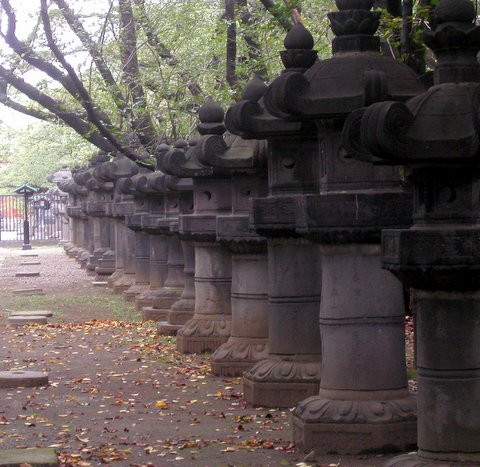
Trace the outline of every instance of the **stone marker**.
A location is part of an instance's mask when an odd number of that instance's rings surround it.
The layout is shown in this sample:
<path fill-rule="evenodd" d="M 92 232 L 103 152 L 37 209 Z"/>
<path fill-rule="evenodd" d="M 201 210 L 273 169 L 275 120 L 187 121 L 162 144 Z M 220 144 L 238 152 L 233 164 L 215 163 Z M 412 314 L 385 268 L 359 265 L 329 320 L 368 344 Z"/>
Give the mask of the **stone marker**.
<path fill-rule="evenodd" d="M 7 389 L 21 387 L 35 387 L 44 386 L 48 384 L 48 373 L 43 372 L 31 371 L 17 370 L 19 371 L 0 371 L 0 389 Z"/>
<path fill-rule="evenodd" d="M 39 261 L 24 261 L 19 264 L 22 266 L 30 266 L 39 265 L 42 263 Z"/>
<path fill-rule="evenodd" d="M 58 461 L 55 449 L 51 448 L 29 448 L 27 449 L 10 449 L 0 450 L 0 466 L 5 467 L 16 467 L 28 465 L 36 467 L 45 467 L 58 466 Z"/>
<path fill-rule="evenodd" d="M 7 323 L 14 326 L 19 326 L 29 324 L 47 324 L 47 320 L 46 316 L 34 315 L 27 316 L 23 315 L 19 315 L 21 316 L 12 316 L 8 318 L 7 319 Z"/>
<path fill-rule="evenodd" d="M 93 281 L 92 284 L 93 286 L 98 287 L 107 287 L 108 285 L 108 281 Z"/>
<path fill-rule="evenodd" d="M 10 317 L 19 316 L 38 316 L 51 317 L 53 316 L 53 312 L 49 310 L 22 310 L 18 311 L 13 311 L 10 313 Z"/>
<path fill-rule="evenodd" d="M 37 257 L 39 256 L 38 253 L 23 253 L 19 256 L 22 257 Z"/>
<path fill-rule="evenodd" d="M 36 287 L 30 287 L 32 288 L 27 288 L 13 289 L 12 292 L 13 295 L 21 295 L 25 296 L 40 295 L 44 295 L 45 293 L 42 288 Z"/>
<path fill-rule="evenodd" d="M 35 277 L 40 276 L 40 272 L 38 271 L 25 271 L 21 272 L 17 272 L 15 273 L 15 277 Z"/>

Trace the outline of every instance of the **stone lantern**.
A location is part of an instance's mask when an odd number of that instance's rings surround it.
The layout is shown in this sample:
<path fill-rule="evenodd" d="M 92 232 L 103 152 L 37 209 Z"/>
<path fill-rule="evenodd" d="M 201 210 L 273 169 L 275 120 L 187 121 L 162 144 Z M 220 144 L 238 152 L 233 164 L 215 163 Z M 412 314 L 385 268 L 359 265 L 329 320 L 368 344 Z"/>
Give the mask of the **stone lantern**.
<path fill-rule="evenodd" d="M 102 177 L 107 178 L 115 182 L 115 186 L 110 214 L 115 220 L 115 255 L 116 272 L 110 277 L 108 282 L 110 287 L 117 293 L 122 293 L 134 284 L 135 280 L 135 236 L 133 231 L 126 226 L 126 216 L 133 213 L 133 196 L 129 190 L 131 183 L 130 179 L 137 174 L 139 169 L 137 165 L 126 157 L 120 156 L 110 162 L 99 167 L 99 171 Z"/>
<path fill-rule="evenodd" d="M 193 240 L 195 244 L 195 315 L 177 331 L 177 347 L 179 351 L 187 353 L 213 351 L 229 339 L 231 328 L 231 254 L 225 247 L 216 241 L 216 227 L 217 215 L 231 212 L 231 195 L 230 178 L 225 171 L 206 166 L 200 162 L 197 156 L 197 140 L 193 140 L 187 149 L 178 146 L 164 155 L 161 168 L 169 174 L 181 178 L 193 178 L 194 208 L 193 213 L 180 215 L 179 230 L 182 238 Z M 201 135 L 220 135 L 224 133 L 222 108 L 211 101 L 207 101 L 200 110 L 198 129 Z"/>
<path fill-rule="evenodd" d="M 89 198 L 86 204 L 86 214 L 91 217 L 93 241 L 93 251 L 88 260 L 86 269 L 102 276 L 110 275 L 114 272 L 114 268 L 110 269 L 103 262 L 101 268 L 101 262 L 103 258 L 110 257 L 114 245 L 113 226 L 107 214 L 107 206 L 112 200 L 112 194 L 114 187 L 113 183 L 109 181 L 98 180 L 95 176 L 95 167 L 108 161 L 108 156 L 103 153 L 99 153 L 91 160 L 91 168 L 84 174 L 88 178 L 84 184 L 89 191 Z"/>
<path fill-rule="evenodd" d="M 467 0 L 440 0 L 434 12 L 435 28 L 425 33 L 425 43 L 435 52 L 437 59 L 433 86 L 424 93 L 404 103 L 390 102 L 376 103 L 352 115 L 347 122 L 344 138 L 354 156 L 378 164 L 407 165 L 413 186 L 414 196 L 413 226 L 409 229 L 383 230 L 383 265 L 413 290 L 416 315 L 418 398 L 418 454 L 405 455 L 388 462 L 386 466 L 480 466 L 480 299 L 480 247 L 480 143 L 479 109 L 480 71 L 477 55 L 480 45 L 480 27 L 475 25 L 476 13 L 474 4 Z"/>
<path fill-rule="evenodd" d="M 171 226 L 178 225 L 178 217 L 181 210 L 181 193 L 170 191 L 167 181 L 170 177 L 164 174 L 160 169 L 148 176 L 147 184 L 150 190 L 158 195 L 159 202 L 155 204 L 155 211 L 151 211 L 150 215 L 142 217 L 142 223 L 161 243 L 156 250 L 151 250 L 152 254 L 161 259 L 165 267 L 165 275 L 162 288 L 152 294 L 152 306 L 143 308 L 143 316 L 144 320 L 151 319 L 158 322 L 167 322 L 172 305 L 180 299 L 184 290 L 184 256 L 178 234 Z M 159 161 L 160 155 L 170 149 L 162 145 L 156 150 L 157 169 L 161 168 Z"/>
<path fill-rule="evenodd" d="M 267 288 L 268 276 L 266 239 L 255 233 L 249 226 L 249 214 L 252 197 L 267 196 L 268 187 L 266 170 L 267 154 L 267 146 L 264 140 L 245 140 L 239 136 L 213 134 L 200 137 L 195 149 L 198 160 L 203 164 L 223 171 L 231 177 L 231 192 L 232 204 L 231 213 L 218 213 L 216 225 L 216 238 L 232 252 L 232 277 L 231 300 L 232 311 L 231 334 L 228 340 L 212 354 L 211 367 L 214 374 L 228 376 L 239 376 L 257 362 L 267 357 L 268 321 L 268 301 Z"/>
<path fill-rule="evenodd" d="M 410 226 L 413 197 L 404 188 L 397 169 L 390 167 L 376 167 L 354 160 L 342 144 L 342 129 L 347 116 L 362 106 L 388 99 L 402 101 L 420 93 L 423 89 L 413 71 L 408 66 L 380 54 L 380 39 L 374 35 L 379 23 L 379 13 L 370 11 L 374 0 L 337 0 L 338 12 L 330 13 L 331 28 L 336 36 L 332 44 L 333 58 L 316 63 L 306 73 L 286 72 L 271 84 L 264 98 L 266 107 L 273 115 L 290 120 L 315 122 L 318 136 L 319 193 L 300 196 L 295 199 L 296 233 L 320 245 L 322 270 L 320 317 L 320 329 L 322 344 L 322 375 L 319 394 L 302 401 L 296 408 L 293 418 L 295 443 L 306 451 L 333 452 L 348 454 L 387 449 L 406 449 L 416 442 L 416 400 L 408 393 L 404 340 L 404 305 L 402 284 L 381 268 L 380 232 L 385 227 Z"/>
<path fill-rule="evenodd" d="M 179 219 L 181 215 L 190 215 L 193 210 L 193 183 L 191 178 L 177 178 L 163 173 L 161 183 L 158 179 L 151 185 L 156 185 L 160 182 L 165 193 L 167 208 L 167 222 L 162 222 L 161 225 L 168 225 L 169 230 L 168 241 L 168 275 L 162 297 L 164 301 L 169 296 L 172 304 L 165 308 L 167 312 L 166 316 L 157 323 L 158 334 L 165 334 L 174 335 L 187 322 L 193 317 L 195 306 L 195 289 L 194 282 L 195 260 L 195 253 L 193 241 L 179 232 Z M 180 243 L 181 251 L 177 250 Z"/>
<path fill-rule="evenodd" d="M 149 210 L 149 200 L 146 193 L 137 185 L 141 180 L 143 174 L 139 173 L 127 179 L 123 179 L 121 185 L 121 190 L 133 196 L 133 211 L 125 216 L 125 222 L 128 228 L 134 233 L 133 238 L 133 251 L 134 259 L 135 281 L 130 287 L 123 291 L 123 296 L 126 301 L 135 301 L 137 297 L 146 293 L 149 288 L 149 272 L 150 268 L 149 259 L 150 249 L 149 240 L 149 236 L 142 228 L 141 220 L 143 215 L 148 214 Z"/>
<path fill-rule="evenodd" d="M 88 166 L 73 170 L 73 179 L 78 188 L 77 191 L 80 195 L 77 199 L 77 204 L 75 209 L 70 212 L 81 221 L 80 226 L 79 237 L 82 237 L 81 242 L 83 246 L 78 252 L 75 257 L 76 261 L 80 263 L 81 267 L 85 269 L 94 250 L 93 237 L 92 219 L 87 213 L 87 204 L 92 194 L 90 190 L 87 188 L 86 183 L 91 177 Z M 90 274 L 94 274 L 93 270 Z"/>
<path fill-rule="evenodd" d="M 49 176 L 48 181 L 56 184 L 59 190 L 58 194 L 60 198 L 60 202 L 57 209 L 58 209 L 57 214 L 61 220 L 61 238 L 59 242 L 61 244 L 65 247 L 66 245 L 71 243 L 71 232 L 67 214 L 66 213 L 66 207 L 68 203 L 68 192 L 63 188 L 72 180 L 72 176 L 71 172 L 66 165 L 62 165 L 61 169 Z"/>
<path fill-rule="evenodd" d="M 252 219 L 254 229 L 268 239 L 268 305 L 269 311 L 268 356 L 244 374 L 243 381 L 245 399 L 253 405 L 272 407 L 291 407 L 306 397 L 318 393 L 321 371 L 321 348 L 318 323 L 318 311 L 320 303 L 320 263 L 318 246 L 302 238 L 295 232 L 294 199 L 303 194 L 317 192 L 319 176 L 317 152 L 317 138 L 314 123 L 289 122 L 274 116 L 264 108 L 263 97 L 267 86 L 258 78 L 254 78 L 247 86 L 239 103 L 228 110 L 225 123 L 232 133 L 248 138 L 268 140 L 268 196 L 253 198 Z M 312 36 L 301 24 L 297 24 L 288 34 L 285 40 L 286 49 L 281 56 L 286 68 L 283 75 L 293 71 L 302 72 L 315 63 L 317 56 L 312 48 L 314 43 Z"/>
<path fill-rule="evenodd" d="M 81 208 L 80 201 L 88 192 L 86 188 L 75 183 L 73 179 L 62 184 L 62 189 L 69 194 L 69 200 L 65 210 L 70 220 L 70 239 L 71 241 L 64 245 L 65 252 L 69 257 L 74 258 L 85 247 L 85 239 L 83 235 L 83 227 L 84 217 L 86 220 L 86 215 Z"/>
<path fill-rule="evenodd" d="M 124 265 L 127 252 L 125 246 L 126 237 L 125 232 L 127 228 L 125 224 L 125 212 L 129 212 L 129 207 L 133 203 L 127 200 L 128 195 L 120 193 L 117 181 L 121 179 L 130 177 L 138 173 L 138 166 L 132 161 L 122 156 L 118 156 L 95 167 L 93 174 L 94 178 L 101 183 L 112 182 L 114 185 L 111 202 L 107 203 L 106 208 L 106 216 L 110 219 L 111 225 L 112 244 L 116 248 L 111 252 L 113 256 L 105 256 L 99 260 L 99 267 L 95 269 L 97 272 L 105 267 L 110 268 L 114 265 L 115 271 L 108 278 L 108 284 L 111 288 L 118 281 L 119 286 L 124 281 L 126 282 L 119 288 L 129 287 L 131 284 L 129 277 L 124 278 Z"/>

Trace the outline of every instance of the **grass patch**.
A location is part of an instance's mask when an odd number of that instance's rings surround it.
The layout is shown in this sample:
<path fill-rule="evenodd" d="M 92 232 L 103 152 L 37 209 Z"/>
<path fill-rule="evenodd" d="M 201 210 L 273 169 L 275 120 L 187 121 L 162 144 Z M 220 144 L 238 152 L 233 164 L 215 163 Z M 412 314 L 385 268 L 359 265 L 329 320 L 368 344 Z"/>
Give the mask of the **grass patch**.
<path fill-rule="evenodd" d="M 417 378 L 417 373 L 416 369 L 408 369 L 407 372 L 407 378 L 410 380 L 416 380 Z"/>
<path fill-rule="evenodd" d="M 125 302 L 121 296 L 100 296 L 83 294 L 81 295 L 60 296 L 48 295 L 28 296 L 12 296 L 2 302 L 2 309 L 9 309 L 14 311 L 23 310 L 48 309 L 53 311 L 55 317 L 60 318 L 71 315 L 72 313 L 79 314 L 86 313 L 93 314 L 96 319 L 112 319 L 132 322 L 133 321 L 141 321 L 141 313 L 135 309 L 134 303 L 129 302 Z"/>

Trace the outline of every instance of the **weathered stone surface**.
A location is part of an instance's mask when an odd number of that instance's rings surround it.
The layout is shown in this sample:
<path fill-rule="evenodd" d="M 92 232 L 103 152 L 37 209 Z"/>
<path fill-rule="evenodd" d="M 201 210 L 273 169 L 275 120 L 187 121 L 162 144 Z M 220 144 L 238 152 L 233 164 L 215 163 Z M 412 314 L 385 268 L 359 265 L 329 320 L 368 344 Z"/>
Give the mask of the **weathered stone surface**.
<path fill-rule="evenodd" d="M 410 226 L 411 195 L 403 190 L 396 168 L 371 166 L 351 159 L 342 143 L 342 129 L 345 118 L 368 102 L 382 101 L 388 97 L 402 101 L 423 91 L 411 68 L 380 54 L 379 38 L 374 35 L 379 23 L 379 13 L 370 11 L 372 2 L 346 0 L 336 3 L 340 11 L 328 14 L 336 37 L 333 42 L 333 58 L 316 62 L 307 71 L 295 70 L 283 74 L 270 85 L 264 97 L 265 108 L 274 116 L 308 124 L 315 123 L 318 138 L 316 162 L 319 175 L 317 192 L 301 192 L 287 204 L 273 203 L 272 207 L 258 202 L 255 215 L 260 228 L 275 227 L 275 221 L 269 219 L 283 213 L 294 222 L 296 233 L 321 246 L 322 277 L 321 282 L 320 329 L 322 341 L 322 376 L 319 395 L 301 401 L 294 413 L 294 438 L 305 451 L 356 453 L 370 450 L 401 449 L 415 442 L 415 401 L 408 396 L 404 351 L 403 320 L 404 309 L 401 284 L 391 278 L 380 268 L 380 231 L 387 226 Z M 302 56 L 301 52 L 312 44 L 301 25 L 290 31 L 285 42 L 286 50 L 282 58 L 288 62 Z M 277 151 L 283 158 L 277 164 L 295 167 L 296 159 L 289 157 L 285 145 Z M 402 407 L 398 415 L 389 417 L 391 407 Z M 392 422 L 398 423 L 397 430 L 388 430 Z M 269 217 L 268 207 L 274 214 Z"/>
<path fill-rule="evenodd" d="M 21 257 L 25 258 L 32 257 L 37 257 L 40 255 L 37 253 L 21 253 L 20 256 Z"/>
<path fill-rule="evenodd" d="M 40 316 L 51 317 L 53 316 L 53 312 L 49 310 L 22 310 L 18 311 L 12 311 L 9 316 Z"/>
<path fill-rule="evenodd" d="M 40 272 L 38 271 L 21 271 L 15 273 L 15 277 L 35 277 L 40 276 Z"/>
<path fill-rule="evenodd" d="M 216 350 L 219 346 L 227 341 L 231 331 L 231 255 L 224 247 L 216 243 L 204 242 L 195 242 L 195 315 L 177 332 L 177 349 L 184 353 L 197 353 Z"/>
<path fill-rule="evenodd" d="M 184 286 L 184 264 L 183 253 L 181 243 L 177 237 L 170 234 L 167 238 L 168 251 L 167 268 L 167 275 L 163 287 L 152 294 L 152 307 L 143 307 L 143 317 L 145 320 L 150 319 L 157 321 L 164 321 L 168 319 L 168 315 L 173 304 L 179 300 L 182 294 Z"/>
<path fill-rule="evenodd" d="M 225 248 L 216 243 L 216 220 L 217 214 L 231 211 L 231 189 L 226 172 L 207 166 L 199 159 L 200 155 L 208 153 L 209 144 L 214 136 L 221 135 L 226 131 L 223 122 L 223 108 L 209 100 L 199 110 L 200 123 L 197 127 L 201 136 L 185 144 L 181 141 L 176 143 L 174 148 L 163 155 L 161 168 L 168 174 L 183 178 L 193 178 L 194 204 L 192 213 L 179 215 L 179 232 L 182 240 L 190 241 L 195 240 L 195 311 L 193 317 L 177 331 L 177 348 L 183 352 L 196 352 L 213 351 L 226 341 L 230 335 L 231 307 L 230 295 L 231 279 L 231 255 Z"/>
<path fill-rule="evenodd" d="M 195 306 L 195 285 L 194 281 L 195 267 L 195 250 L 193 242 L 185 240 L 181 240 L 184 262 L 184 268 L 183 272 L 184 286 L 181 296 L 171 307 L 167 315 L 166 320 L 157 323 L 157 329 L 159 334 L 175 335 L 180 328 L 193 317 Z"/>
<path fill-rule="evenodd" d="M 231 294 L 232 312 L 231 333 L 226 343 L 222 344 L 212 356 L 211 367 L 214 374 L 229 376 L 239 376 L 257 362 L 267 356 L 268 319 L 267 272 L 267 253 L 266 239 L 254 232 L 249 223 L 249 213 L 252 197 L 263 196 L 268 192 L 266 173 L 267 147 L 266 141 L 247 140 L 227 133 L 206 136 L 201 139 L 200 147 L 196 153 L 199 160 L 205 165 L 221 170 L 231 178 L 231 196 L 232 204 L 229 213 L 218 212 L 216 216 L 216 238 L 232 253 L 232 285 Z"/>
<path fill-rule="evenodd" d="M 292 407 L 303 398 L 313 395 L 318 391 L 321 372 L 321 349 L 318 322 L 318 313 L 321 286 L 318 247 L 298 238 L 295 228 L 295 200 L 301 194 L 317 192 L 319 185 L 319 165 L 315 124 L 283 120 L 283 113 L 273 114 L 265 108 L 265 84 L 254 78 L 246 88 L 240 102 L 229 109 L 226 118 L 227 129 L 243 138 L 268 139 L 268 196 L 253 197 L 251 217 L 255 231 L 268 238 L 268 356 L 245 373 L 243 379 L 245 399 L 253 405 L 273 407 Z M 317 53 L 312 50 L 313 39 L 301 24 L 292 29 L 295 41 L 288 40 L 289 45 L 295 44 L 296 49 L 290 49 L 281 54 L 287 70 L 281 76 L 287 76 L 294 71 L 302 72 L 315 63 Z"/>
<path fill-rule="evenodd" d="M 27 466 L 38 467 L 55 467 L 59 465 L 55 449 L 51 448 L 29 448 L 25 449 L 8 449 L 0 450 L 0 466 L 5 467 L 23 467 Z"/>
<path fill-rule="evenodd" d="M 44 295 L 45 293 L 41 288 L 35 287 L 31 287 L 33 288 L 27 288 L 13 289 L 12 292 L 13 295 L 22 295 L 26 296 L 37 295 Z"/>
<path fill-rule="evenodd" d="M 93 286 L 98 287 L 107 287 L 108 285 L 108 281 L 93 281 L 92 284 Z"/>
<path fill-rule="evenodd" d="M 267 254 L 233 255 L 232 259 L 232 324 L 231 335 L 227 342 L 219 347 L 212 356 L 211 369 L 214 374 L 226 376 L 237 376 L 241 375 L 259 361 L 268 357 L 267 347 L 268 331 L 268 267 Z"/>
<path fill-rule="evenodd" d="M 39 265 L 42 263 L 39 261 L 22 261 L 24 262 L 20 262 L 20 266 L 32 266 Z"/>
<path fill-rule="evenodd" d="M 403 103 L 389 101 L 374 104 L 351 116 L 345 131 L 344 140 L 354 149 L 351 155 L 374 163 L 385 162 L 407 166 L 414 193 L 414 225 L 409 229 L 388 230 L 383 233 L 383 265 L 402 280 L 413 291 L 413 303 L 416 314 L 418 409 L 418 455 L 402 456 L 387 463 L 388 466 L 480 466 L 480 414 L 478 399 L 480 388 L 478 341 L 480 333 L 480 252 L 477 246 L 480 178 L 479 173 L 479 132 L 477 110 L 478 93 L 480 89 L 480 66 L 476 58 L 480 45 L 479 27 L 475 23 L 475 6 L 467 0 L 441 0 L 435 11 L 434 28 L 425 34 L 425 41 L 437 56 L 433 85 L 428 91 Z"/>
<path fill-rule="evenodd" d="M 29 371 L 18 370 L 16 371 L 0 371 L 0 388 L 5 389 L 9 388 L 24 387 L 33 387 L 44 386 L 48 384 L 48 374 L 43 372 Z"/>
<path fill-rule="evenodd" d="M 7 324 L 14 326 L 20 326 L 28 324 L 47 324 L 48 321 L 45 315 L 19 315 L 15 316 L 11 316 L 7 318 Z"/>
<path fill-rule="evenodd" d="M 320 309 L 320 328 L 322 332 L 322 378 L 319 395 L 302 401 L 294 411 L 294 442 L 307 453 L 315 449 L 321 452 L 355 453 L 389 449 L 408 449 L 414 446 L 416 434 L 416 399 L 408 393 L 405 366 L 403 291 L 400 282 L 380 267 L 380 245 L 347 245 L 322 245 L 322 301 Z"/>
<path fill-rule="evenodd" d="M 259 362 L 246 372 L 243 379 L 245 397 L 252 405 L 268 407 L 293 407 L 304 397 L 312 396 L 318 392 L 321 374 L 321 351 L 318 321 L 318 312 L 320 304 L 320 284 L 321 270 L 319 258 L 319 247 L 303 240 L 287 239 L 277 239 L 268 241 L 268 251 L 269 277 L 268 281 L 269 321 L 268 358 Z"/>

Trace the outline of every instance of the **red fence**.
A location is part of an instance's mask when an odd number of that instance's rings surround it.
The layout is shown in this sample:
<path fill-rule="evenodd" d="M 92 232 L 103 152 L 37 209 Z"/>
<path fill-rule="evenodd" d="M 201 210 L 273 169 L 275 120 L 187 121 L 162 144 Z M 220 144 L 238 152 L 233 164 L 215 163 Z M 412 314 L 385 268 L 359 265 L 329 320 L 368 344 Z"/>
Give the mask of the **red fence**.
<path fill-rule="evenodd" d="M 60 240 L 62 229 L 62 218 L 60 206 L 62 201 L 62 197 L 50 194 L 35 194 L 29 197 L 28 208 L 28 217 L 30 224 L 30 240 Z M 23 240 L 24 200 L 23 195 L 0 195 L 0 241 L 19 241 Z"/>

